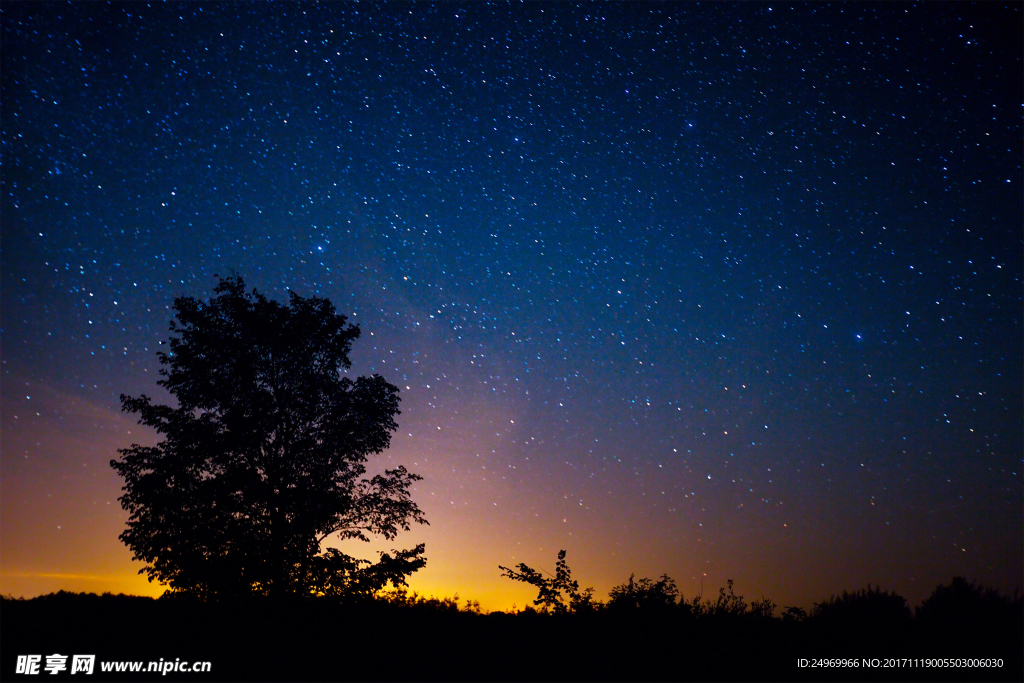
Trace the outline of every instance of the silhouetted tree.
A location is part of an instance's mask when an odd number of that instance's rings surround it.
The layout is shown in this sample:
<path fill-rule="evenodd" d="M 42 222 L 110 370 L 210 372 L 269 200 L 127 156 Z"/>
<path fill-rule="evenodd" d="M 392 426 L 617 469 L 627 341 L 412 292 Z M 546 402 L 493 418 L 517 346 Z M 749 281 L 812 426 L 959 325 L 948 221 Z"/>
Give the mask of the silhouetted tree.
<path fill-rule="evenodd" d="M 176 590 L 208 597 L 238 594 L 371 594 L 388 583 L 403 585 L 406 576 L 424 565 L 423 546 L 383 555 L 378 563 L 355 559 L 334 548 L 321 551 L 321 543 L 330 538 L 367 540 L 370 533 L 390 539 L 412 522 L 427 523 L 408 487 L 421 478 L 401 467 L 364 479 L 366 457 L 386 450 L 397 424 L 399 390 L 377 374 L 352 380 L 344 376 L 352 343 L 361 333 L 326 298 L 291 296 L 287 306 L 268 299 L 254 289 L 248 293 L 240 276 L 220 280 L 208 303 L 184 296 L 175 300 L 168 353 L 159 353 L 161 385 L 177 399 L 177 407 L 154 404 L 148 396 L 121 396 L 122 407 L 165 438 L 155 446 L 132 445 L 110 464 L 125 481 L 120 502 L 131 518 L 120 538 L 147 567 L 140 571 Z"/>
<path fill-rule="evenodd" d="M 499 565 L 499 569 L 503 570 L 503 575 L 513 580 L 528 583 L 538 588 L 538 597 L 534 600 L 534 604 L 540 606 L 546 611 L 550 610 L 559 613 L 571 612 L 575 613 L 590 612 L 595 606 L 593 599 L 594 589 L 589 587 L 580 593 L 578 582 L 571 579 L 571 572 L 565 560 L 566 550 L 559 550 L 554 577 L 548 578 L 521 562 L 517 567 L 518 571 Z"/>

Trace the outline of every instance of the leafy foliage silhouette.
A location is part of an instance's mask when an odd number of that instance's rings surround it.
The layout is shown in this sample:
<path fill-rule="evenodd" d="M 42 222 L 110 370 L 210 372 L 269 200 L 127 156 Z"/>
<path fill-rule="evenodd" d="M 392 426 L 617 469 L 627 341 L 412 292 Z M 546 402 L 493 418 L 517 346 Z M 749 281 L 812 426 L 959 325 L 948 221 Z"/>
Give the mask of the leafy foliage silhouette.
<path fill-rule="evenodd" d="M 1024 639 L 1024 600 L 1018 590 L 1011 596 L 1001 595 L 996 589 L 980 585 L 958 576 L 953 578 L 949 585 L 940 585 L 915 611 L 914 620 L 930 641 L 948 648 L 963 648 L 964 644 L 979 643 L 978 651 L 984 652 L 984 648 L 1003 642 L 1019 648 Z"/>
<path fill-rule="evenodd" d="M 975 629 L 994 622 L 1009 621 L 1015 615 L 1019 618 L 1024 608 L 1020 592 L 1011 597 L 1001 595 L 996 589 L 979 585 L 964 578 L 958 576 L 953 578 L 949 586 L 941 585 L 915 610 L 915 619 L 933 624 L 945 629 Z"/>
<path fill-rule="evenodd" d="M 748 606 L 742 595 L 736 595 L 734 591 L 734 581 L 731 579 L 727 579 L 727 587 L 720 587 L 718 596 L 714 602 L 706 601 L 703 607 L 705 614 L 719 616 L 739 616 L 748 613 Z"/>
<path fill-rule="evenodd" d="M 807 622 L 831 640 L 855 644 L 870 641 L 892 648 L 902 638 L 912 622 L 912 615 L 905 598 L 894 592 L 886 592 L 877 586 L 873 587 L 869 584 L 867 588 L 832 596 L 814 606 Z"/>
<path fill-rule="evenodd" d="M 545 577 L 538 571 L 533 569 L 524 563 L 517 565 L 518 571 L 499 565 L 499 569 L 503 570 L 503 575 L 513 580 L 528 583 L 538 588 L 538 597 L 534 600 L 534 604 L 540 606 L 544 612 L 550 611 L 560 614 L 590 612 L 596 607 L 593 600 L 594 588 L 588 588 L 580 593 L 578 582 L 571 579 L 571 572 L 565 560 L 566 550 L 559 550 L 555 574 L 552 578 Z"/>
<path fill-rule="evenodd" d="M 782 614 L 783 621 L 790 623 L 799 623 L 805 621 L 807 618 L 807 613 L 803 608 L 796 606 L 786 606 Z"/>
<path fill-rule="evenodd" d="M 605 612 L 619 615 L 636 614 L 668 616 L 675 614 L 697 617 L 772 619 L 777 605 L 770 598 L 763 598 L 748 604 L 741 595 L 735 593 L 733 579 L 727 580 L 727 586 L 721 588 L 715 601 L 697 596 L 688 601 L 682 597 L 674 580 L 665 573 L 656 581 L 645 577 L 635 581 L 632 573 L 625 584 L 616 585 L 610 592 L 607 604 L 595 599 L 593 587 L 580 592 L 578 582 L 571 579 L 571 572 L 565 560 L 566 550 L 560 550 L 554 576 L 546 576 L 522 562 L 514 570 L 498 565 L 505 577 L 535 586 L 538 590 L 538 596 L 534 601 L 543 613 L 572 614 Z M 790 621 L 797 615 L 802 619 L 807 615 L 798 608 L 790 608 Z"/>
<path fill-rule="evenodd" d="M 634 575 L 631 574 L 626 584 L 622 584 L 613 588 L 609 595 L 608 609 L 618 611 L 664 612 L 676 608 L 679 592 L 674 580 L 666 574 L 656 581 L 643 577 L 634 583 Z"/>
<path fill-rule="evenodd" d="M 378 375 L 348 379 L 350 345 L 361 333 L 325 298 L 291 295 L 286 306 L 247 289 L 241 277 L 220 278 L 208 303 L 188 296 L 175 299 L 168 353 L 159 353 L 161 385 L 177 399 L 177 407 L 155 404 L 146 396 L 121 396 L 122 408 L 165 437 L 155 446 L 132 445 L 110 464 L 125 482 L 120 502 L 131 517 L 120 538 L 146 566 L 140 571 L 178 591 L 209 598 L 242 595 L 369 595 L 388 584 L 404 585 L 406 576 L 425 565 L 424 546 L 382 555 L 377 563 L 351 557 L 334 548 L 320 550 L 324 540 L 368 539 L 375 534 L 390 540 L 412 523 L 428 523 L 409 493 L 410 485 L 421 478 L 401 467 L 364 479 L 366 457 L 386 450 L 397 424 L 399 390 Z"/>
<path fill-rule="evenodd" d="M 839 596 L 834 596 L 814 605 L 811 615 L 813 619 L 824 622 L 854 623 L 865 626 L 902 625 L 910 620 L 911 614 L 905 598 L 894 592 L 887 592 L 876 586 L 872 588 L 869 583 L 868 588 L 849 592 L 845 591 Z"/>

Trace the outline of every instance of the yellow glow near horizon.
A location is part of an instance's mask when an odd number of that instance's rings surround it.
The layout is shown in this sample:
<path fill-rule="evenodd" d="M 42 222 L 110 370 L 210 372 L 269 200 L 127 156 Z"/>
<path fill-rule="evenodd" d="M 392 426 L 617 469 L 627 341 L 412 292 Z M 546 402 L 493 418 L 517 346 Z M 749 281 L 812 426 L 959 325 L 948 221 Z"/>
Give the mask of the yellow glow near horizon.
<path fill-rule="evenodd" d="M 28 599 L 61 591 L 76 593 L 107 593 L 133 595 L 158 598 L 167 588 L 161 584 L 147 581 L 144 576 L 128 574 L 94 574 L 51 572 L 15 572 L 0 572 L 0 594 L 11 597 Z M 449 587 L 442 583 L 429 580 L 418 582 L 412 579 L 408 590 L 426 598 L 458 598 L 459 606 L 464 608 L 468 600 L 477 601 L 485 612 L 521 609 L 532 602 L 533 592 L 530 588 L 511 583 L 496 590 L 485 588 L 478 594 L 465 592 L 465 588 Z"/>
<path fill-rule="evenodd" d="M 49 572 L 0 572 L 0 593 L 6 596 L 26 599 L 57 592 L 62 590 L 75 593 L 119 593 L 149 597 L 159 597 L 166 588 L 158 583 L 150 583 L 144 576 L 135 574 L 96 574 Z"/>

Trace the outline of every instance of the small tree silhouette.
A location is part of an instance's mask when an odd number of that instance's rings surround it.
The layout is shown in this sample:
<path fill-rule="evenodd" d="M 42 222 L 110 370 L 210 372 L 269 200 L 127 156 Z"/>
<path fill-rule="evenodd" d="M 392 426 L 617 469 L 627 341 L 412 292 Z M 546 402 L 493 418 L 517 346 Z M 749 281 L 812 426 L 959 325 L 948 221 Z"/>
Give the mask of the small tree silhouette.
<path fill-rule="evenodd" d="M 542 607 L 543 612 L 552 611 L 557 614 L 590 612 L 595 606 L 593 599 L 594 589 L 589 587 L 580 593 L 578 582 L 571 579 L 571 572 L 565 560 L 566 550 L 559 550 L 554 578 L 547 578 L 524 563 L 517 565 L 518 571 L 499 565 L 499 569 L 504 570 L 502 575 L 515 581 L 525 582 L 538 588 L 538 597 L 534 600 L 534 604 Z"/>

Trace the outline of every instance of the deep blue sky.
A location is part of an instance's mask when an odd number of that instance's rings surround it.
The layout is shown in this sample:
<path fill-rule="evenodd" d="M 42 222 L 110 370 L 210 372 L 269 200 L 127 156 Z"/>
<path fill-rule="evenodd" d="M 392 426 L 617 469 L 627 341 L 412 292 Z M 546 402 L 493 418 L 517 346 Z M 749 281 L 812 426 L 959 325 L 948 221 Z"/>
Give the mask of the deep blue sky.
<path fill-rule="evenodd" d="M 871 582 L 918 600 L 955 573 L 1013 590 L 1022 576 L 1022 53 L 1020 4 L 610 4 L 5 3 L 2 18 L 2 482 L 4 591 L 29 593 L 69 586 L 100 591 L 135 568 L 120 542 L 119 482 L 105 462 L 143 433 L 118 415 L 118 394 L 155 393 L 156 351 L 177 296 L 209 297 L 218 275 L 239 274 L 270 297 L 321 294 L 362 326 L 353 372 L 378 372 L 402 388 L 401 428 L 386 459 L 425 475 L 416 495 L 433 525 L 397 542 L 428 542 L 421 587 L 504 606 L 530 592 L 498 577 L 497 563 L 548 566 L 563 547 L 579 581 L 603 592 L 629 575 L 672 574 L 687 595 L 736 577 L 738 592 L 799 605 Z"/>

